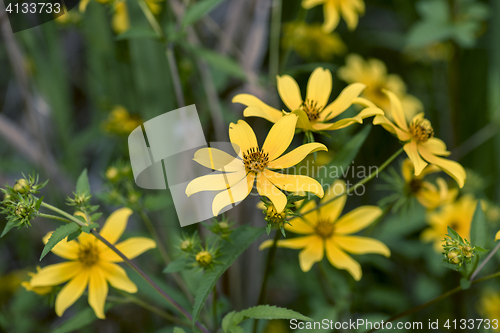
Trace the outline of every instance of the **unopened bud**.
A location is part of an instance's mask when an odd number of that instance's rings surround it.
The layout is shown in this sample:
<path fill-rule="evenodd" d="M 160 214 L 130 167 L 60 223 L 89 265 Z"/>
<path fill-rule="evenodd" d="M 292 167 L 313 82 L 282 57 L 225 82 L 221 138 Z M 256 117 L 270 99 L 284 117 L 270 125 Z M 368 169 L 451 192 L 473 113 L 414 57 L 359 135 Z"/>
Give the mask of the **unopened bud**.
<path fill-rule="evenodd" d="M 229 227 L 228 223 L 226 222 L 220 222 L 219 225 L 221 229 L 228 229 Z"/>
<path fill-rule="evenodd" d="M 117 180 L 118 180 L 119 173 L 117 168 L 115 167 L 109 167 L 106 171 L 105 175 L 107 179 L 113 182 L 114 182 Z"/>
<path fill-rule="evenodd" d="M 188 239 L 183 241 L 180 246 L 181 250 L 187 252 L 191 251 L 193 247 L 193 245 L 192 241 Z"/>
<path fill-rule="evenodd" d="M 210 265 L 211 264 L 213 259 L 211 254 L 207 251 L 202 251 L 198 253 L 197 252 L 196 259 L 197 263 L 202 267 L 206 267 Z"/>
<path fill-rule="evenodd" d="M 453 260 L 459 256 L 460 255 L 460 251 L 456 250 L 454 250 L 450 251 L 447 255 L 447 256 L 449 260 Z"/>
<path fill-rule="evenodd" d="M 13 188 L 14 191 L 21 194 L 25 194 L 29 192 L 30 190 L 30 185 L 28 181 L 24 179 L 19 179 Z"/>

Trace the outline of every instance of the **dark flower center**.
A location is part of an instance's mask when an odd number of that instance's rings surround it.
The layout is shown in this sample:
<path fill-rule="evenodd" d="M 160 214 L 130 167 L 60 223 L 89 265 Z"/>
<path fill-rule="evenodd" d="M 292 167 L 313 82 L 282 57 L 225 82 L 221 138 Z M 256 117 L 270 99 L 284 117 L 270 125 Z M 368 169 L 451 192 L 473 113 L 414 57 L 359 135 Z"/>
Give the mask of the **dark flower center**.
<path fill-rule="evenodd" d="M 251 148 L 246 151 L 243 155 L 243 161 L 245 168 L 247 172 L 251 171 L 257 173 L 262 171 L 267 166 L 269 162 L 269 158 L 268 153 L 263 153 L 265 152 L 261 149 L 257 147 L 255 148 Z"/>
<path fill-rule="evenodd" d="M 305 102 L 302 103 L 300 107 L 307 115 L 310 121 L 314 121 L 318 119 L 320 114 L 323 109 L 323 106 L 318 106 L 318 102 L 313 100 L 306 99 Z"/>

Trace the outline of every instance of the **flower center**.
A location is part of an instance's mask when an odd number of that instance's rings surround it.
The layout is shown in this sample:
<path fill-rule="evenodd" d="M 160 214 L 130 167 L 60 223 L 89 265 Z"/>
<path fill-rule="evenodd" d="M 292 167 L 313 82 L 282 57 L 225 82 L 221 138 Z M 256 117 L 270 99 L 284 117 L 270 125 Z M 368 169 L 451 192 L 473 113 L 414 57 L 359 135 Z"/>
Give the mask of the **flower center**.
<path fill-rule="evenodd" d="M 414 178 L 410 181 L 409 186 L 411 193 L 415 193 L 414 194 L 419 192 L 422 186 L 422 180 L 417 178 Z"/>
<path fill-rule="evenodd" d="M 334 226 L 331 222 L 327 221 L 322 221 L 320 220 L 317 224 L 314 229 L 316 233 L 316 234 L 325 239 L 329 238 L 334 232 Z"/>
<path fill-rule="evenodd" d="M 261 148 L 255 147 L 257 148 L 251 148 L 246 151 L 243 155 L 243 162 L 245 166 L 247 172 L 251 171 L 256 173 L 260 172 L 267 166 L 269 162 L 269 158 L 267 153 L 265 153 Z"/>
<path fill-rule="evenodd" d="M 411 134 L 417 141 L 422 142 L 426 142 L 426 141 L 434 136 L 434 132 L 430 122 L 426 119 L 415 119 L 410 123 L 409 130 Z"/>
<path fill-rule="evenodd" d="M 97 247 L 93 244 L 84 244 L 86 245 L 81 245 L 78 252 L 78 259 L 83 265 L 87 266 L 91 266 L 95 264 L 99 259 L 99 251 Z"/>
<path fill-rule="evenodd" d="M 302 110 L 306 113 L 310 121 L 314 121 L 318 119 L 320 114 L 323 109 L 323 106 L 318 106 L 318 102 L 313 100 L 306 99 L 300 106 Z"/>

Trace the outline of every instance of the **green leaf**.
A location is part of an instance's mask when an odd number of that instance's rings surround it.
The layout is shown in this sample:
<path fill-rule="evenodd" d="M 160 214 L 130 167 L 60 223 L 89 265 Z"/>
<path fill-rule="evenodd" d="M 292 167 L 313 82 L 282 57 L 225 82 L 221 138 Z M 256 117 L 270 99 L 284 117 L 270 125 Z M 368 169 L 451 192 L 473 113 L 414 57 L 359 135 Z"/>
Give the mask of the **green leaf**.
<path fill-rule="evenodd" d="M 135 28 L 131 28 L 124 32 L 120 34 L 114 38 L 118 41 L 120 40 L 137 39 L 142 39 L 151 38 L 158 39 L 159 37 L 157 33 L 154 30 L 146 28 L 136 27 Z"/>
<path fill-rule="evenodd" d="M 84 233 L 90 234 L 91 229 L 94 229 L 100 226 L 96 223 L 93 223 L 87 226 L 83 226 L 81 227 L 81 231 L 86 232 Z"/>
<path fill-rule="evenodd" d="M 95 315 L 94 311 L 89 306 L 83 310 L 78 312 L 78 314 L 66 321 L 61 325 L 51 332 L 54 333 L 68 333 L 76 331 L 87 326 L 91 324 L 98 319 Z M 111 303 L 106 303 L 104 312 L 106 312 L 115 305 Z"/>
<path fill-rule="evenodd" d="M 173 331 L 173 333 L 185 333 L 185 330 L 181 328 L 175 327 Z"/>
<path fill-rule="evenodd" d="M 182 23 L 182 28 L 185 28 L 193 24 L 213 10 L 216 6 L 220 4 L 223 0 L 203 0 L 189 6 L 183 18 Z"/>
<path fill-rule="evenodd" d="M 229 57 L 220 54 L 211 50 L 199 47 L 194 47 L 187 45 L 185 45 L 191 52 L 194 55 L 203 59 L 213 68 L 230 76 L 232 76 L 245 81 L 247 80 L 246 74 L 242 67 L 236 61 Z"/>
<path fill-rule="evenodd" d="M 16 222 L 15 220 L 11 220 L 9 221 L 8 221 L 4 228 L 2 233 L 0 237 L 2 237 L 8 233 L 15 225 L 16 227 Z"/>
<path fill-rule="evenodd" d="M 93 222 L 99 219 L 102 215 L 102 213 L 94 213 L 96 214 L 92 214 L 91 217 L 91 221 Z"/>
<path fill-rule="evenodd" d="M 35 209 L 38 211 L 40 208 L 43 201 L 44 196 L 42 196 L 42 197 L 38 199 L 35 205 Z"/>
<path fill-rule="evenodd" d="M 73 240 L 77 238 L 82 232 L 81 230 L 78 230 L 74 232 L 69 235 L 68 236 L 67 242 L 68 240 L 68 242 Z"/>
<path fill-rule="evenodd" d="M 485 216 L 483 211 L 481 205 L 480 201 L 478 201 L 476 207 L 474 215 L 471 224 L 470 236 L 471 238 L 471 244 L 474 246 L 479 246 L 486 249 L 488 234 L 488 228 Z"/>
<path fill-rule="evenodd" d="M 247 227 L 245 226 L 237 229 L 229 236 L 229 241 L 224 243 L 220 250 L 221 255 L 222 256 L 216 259 L 221 263 L 214 265 L 213 269 L 206 271 L 197 290 L 193 307 L 193 311 L 192 315 L 193 319 L 193 323 L 196 322 L 203 306 L 207 298 L 213 289 L 217 281 L 221 276 L 244 251 L 247 248 L 264 233 L 264 228 Z"/>
<path fill-rule="evenodd" d="M 474 249 L 477 252 L 481 252 L 485 253 L 490 251 L 487 249 L 485 249 L 479 246 L 475 246 Z"/>
<path fill-rule="evenodd" d="M 87 172 L 87 169 L 84 169 L 80 175 L 77 181 L 76 188 L 76 193 L 79 194 L 85 194 L 89 195 L 90 193 L 90 189 Z"/>
<path fill-rule="evenodd" d="M 222 323 L 222 327 L 225 332 L 232 332 L 234 327 L 235 327 L 245 319 L 262 319 L 266 320 L 279 319 L 295 319 L 303 321 L 312 321 L 312 319 L 292 310 L 287 309 L 274 306 L 266 305 L 260 305 L 238 312 L 231 312 L 223 319 Z"/>
<path fill-rule="evenodd" d="M 464 290 L 469 289 L 471 285 L 471 281 L 467 280 L 469 279 L 464 278 L 463 277 L 460 281 L 461 288 Z"/>
<path fill-rule="evenodd" d="M 193 268 L 192 266 L 189 266 L 187 259 L 183 258 L 176 260 L 171 262 L 164 270 L 163 272 L 166 273 L 171 273 L 178 272 L 186 270 Z"/>
<path fill-rule="evenodd" d="M 62 226 L 61 226 L 54 231 L 49 239 L 42 252 L 41 256 L 39 260 L 41 261 L 44 256 L 56 245 L 66 237 L 78 230 L 80 228 L 77 224 L 73 223 L 69 223 Z"/>
<path fill-rule="evenodd" d="M 334 180 L 342 176 L 342 174 L 355 158 L 359 151 L 369 134 L 372 126 L 370 125 L 364 128 L 358 133 L 348 142 L 343 147 L 336 155 L 335 157 L 326 167 L 327 172 L 325 173 L 321 172 L 319 176 L 318 180 L 322 186 L 327 186 L 333 183 Z M 334 169 L 338 172 L 333 172 Z"/>
<path fill-rule="evenodd" d="M 457 240 L 461 239 L 460 238 L 459 234 L 449 226 L 447 226 L 447 231 L 448 235 Z"/>

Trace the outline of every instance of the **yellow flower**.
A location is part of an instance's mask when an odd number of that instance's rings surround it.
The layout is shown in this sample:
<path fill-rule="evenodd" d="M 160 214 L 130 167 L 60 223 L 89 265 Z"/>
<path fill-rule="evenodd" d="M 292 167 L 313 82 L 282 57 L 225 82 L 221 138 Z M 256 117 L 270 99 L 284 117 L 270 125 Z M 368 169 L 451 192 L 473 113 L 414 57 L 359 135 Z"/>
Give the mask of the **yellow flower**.
<path fill-rule="evenodd" d="M 429 213 L 426 218 L 430 227 L 424 230 L 421 236 L 422 240 L 426 242 L 434 242 L 434 249 L 438 252 L 442 252 L 442 246 L 444 237 L 447 233 L 447 228 L 448 226 L 454 230 L 463 238 L 470 240 L 470 229 L 477 202 L 471 195 L 463 195 L 461 198 L 453 203 L 445 205 L 438 211 Z"/>
<path fill-rule="evenodd" d="M 437 186 L 423 179 L 428 174 L 440 171 L 440 169 L 434 165 L 429 165 L 424 168 L 420 175 L 416 176 L 414 174 L 414 166 L 410 159 L 405 159 L 402 166 L 402 174 L 405 181 L 408 192 L 418 200 L 420 204 L 429 210 L 434 210 L 439 207 L 446 204 L 452 203 L 458 195 L 458 188 L 449 189 L 445 180 L 441 178 L 436 179 Z"/>
<path fill-rule="evenodd" d="M 194 160 L 205 167 L 226 172 L 203 176 L 195 179 L 189 183 L 186 189 L 187 196 L 203 191 L 223 191 L 215 196 L 212 207 L 213 215 L 217 216 L 223 208 L 231 204 L 239 202 L 246 198 L 252 189 L 255 179 L 258 193 L 270 199 L 279 212 L 283 211 L 287 203 L 287 197 L 278 188 L 291 192 L 302 192 L 306 191 L 322 197 L 324 193 L 321 185 L 315 180 L 307 176 L 277 173 L 270 169 L 285 169 L 293 166 L 300 162 L 310 153 L 321 150 L 327 150 L 325 145 L 318 143 L 311 143 L 303 145 L 282 156 L 289 146 L 293 138 L 298 117 L 293 113 L 276 122 L 271 129 L 262 147 L 259 148 L 256 137 L 251 127 L 244 120 L 239 120 L 237 124 L 231 123 L 229 127 L 229 136 L 238 157 L 234 157 L 221 150 L 210 148 L 202 148 L 195 153 Z"/>
<path fill-rule="evenodd" d="M 130 28 L 130 22 L 128 13 L 128 9 L 127 5 L 125 1 L 117 1 L 114 6 L 114 10 L 111 24 L 113 29 L 115 33 L 120 34 L 126 31 Z"/>
<path fill-rule="evenodd" d="M 31 279 L 41 270 L 40 266 L 37 266 L 37 273 L 32 272 L 28 272 L 28 274 L 31 278 L 30 281 L 25 281 L 21 282 L 21 284 L 27 291 L 31 291 L 34 292 L 39 295 L 45 295 L 51 292 L 53 287 L 51 286 L 47 286 L 35 287 L 31 285 Z"/>
<path fill-rule="evenodd" d="M 500 325 L 497 324 L 500 319 L 500 293 L 489 290 L 483 293 L 480 300 L 478 312 L 484 317 L 482 318 L 487 318 L 491 321 L 496 320 L 496 326 L 494 322 L 490 322 L 491 328 L 494 332 L 500 332 Z M 493 327 L 498 327 L 494 330 Z"/>
<path fill-rule="evenodd" d="M 369 101 L 358 97 L 365 87 L 365 85 L 360 83 L 355 83 L 347 86 L 333 102 L 327 105 L 332 89 L 332 77 L 331 72 L 320 67 L 314 70 L 309 79 L 307 87 L 306 99 L 303 101 L 301 96 L 300 89 L 296 81 L 290 75 L 277 76 L 277 84 L 278 92 L 283 102 L 288 108 L 300 117 L 296 127 L 306 131 L 319 131 L 334 130 L 346 127 L 355 123 L 362 123 L 364 118 L 376 115 L 382 115 L 383 111 L 379 109 Z M 238 94 L 233 99 L 233 103 L 240 103 L 248 106 L 244 111 L 244 117 L 255 116 L 265 118 L 271 122 L 275 123 L 287 114 L 280 111 L 266 104 L 253 95 L 247 94 Z M 339 120 L 333 123 L 326 122 L 338 116 L 348 109 L 353 103 L 362 105 L 367 107 L 352 118 L 347 118 Z"/>
<path fill-rule="evenodd" d="M 390 251 L 385 244 L 375 239 L 351 235 L 373 223 L 382 213 L 381 208 L 374 206 L 365 206 L 359 207 L 339 218 L 348 196 L 344 195 L 324 206 L 301 217 L 290 219 L 290 225 L 285 225 L 286 230 L 307 236 L 278 241 L 278 246 L 295 249 L 303 249 L 299 255 L 300 266 L 303 272 L 309 271 L 313 264 L 322 260 L 325 252 L 330 263 L 337 268 L 347 270 L 357 281 L 361 279 L 362 273 L 359 263 L 346 253 L 359 254 L 375 253 L 390 257 Z M 346 191 L 344 181 L 337 180 L 329 189 L 321 202 L 325 202 Z M 299 212 L 303 213 L 316 207 L 315 201 L 309 201 Z M 272 240 L 267 240 L 261 244 L 260 250 L 272 245 Z"/>
<path fill-rule="evenodd" d="M 364 14 L 365 8 L 363 0 L 302 0 L 302 8 L 309 9 L 316 6 L 316 5 L 323 4 L 324 21 L 323 30 L 326 32 L 331 32 L 337 27 L 341 14 L 346 22 L 349 29 L 353 30 L 357 27 L 358 21 L 358 16 Z"/>
<path fill-rule="evenodd" d="M 385 91 L 391 102 L 392 112 L 395 124 L 384 116 L 377 115 L 372 123 L 381 125 L 387 130 L 397 136 L 400 141 L 405 142 L 404 149 L 413 164 L 415 168 L 414 175 L 419 176 L 428 163 L 434 164 L 451 176 L 458 184 L 461 189 L 463 187 L 466 177 L 466 173 L 463 167 L 458 163 L 439 156 L 447 156 L 451 153 L 446 150 L 446 144 L 441 140 L 434 137 L 434 132 L 430 122 L 424 118 L 424 114 L 420 113 L 415 116 L 408 125 L 401 103 L 395 94 L 389 91 Z"/>
<path fill-rule="evenodd" d="M 105 131 L 116 134 L 121 135 L 129 135 L 134 129 L 142 124 L 142 120 L 137 116 L 132 116 L 125 107 L 117 104 L 112 110 L 108 117 L 108 119 L 103 123 Z"/>
<path fill-rule="evenodd" d="M 281 42 L 284 49 L 293 48 L 297 54 L 304 58 L 318 58 L 324 61 L 330 60 L 336 55 L 341 55 L 345 53 L 347 48 L 337 33 L 325 33 L 319 24 L 308 24 L 305 22 L 292 22 L 284 25 L 283 30 L 283 36 Z"/>
<path fill-rule="evenodd" d="M 363 92 L 362 97 L 366 98 L 374 103 L 385 111 L 388 118 L 393 119 L 390 113 L 390 101 L 387 96 L 383 93 L 383 90 L 389 90 L 396 94 L 401 101 L 406 117 L 411 118 L 416 114 L 423 111 L 422 103 L 415 97 L 406 93 L 406 86 L 402 79 L 397 74 L 388 74 L 387 69 L 384 63 L 377 59 L 370 59 L 366 61 L 360 56 L 356 54 L 351 54 L 346 57 L 346 65 L 338 70 L 338 77 L 342 80 L 348 83 L 360 82 L 367 86 Z"/>
<path fill-rule="evenodd" d="M 137 290 L 136 285 L 130 280 L 123 269 L 115 263 L 123 261 L 119 256 L 91 234 L 81 233 L 77 240 L 67 241 L 67 238 L 57 244 L 51 251 L 57 255 L 70 261 L 45 267 L 33 276 L 30 282 L 31 287 L 43 287 L 57 285 L 69 281 L 61 290 L 57 296 L 55 303 L 55 311 L 58 316 L 62 316 L 66 309 L 76 302 L 88 286 L 88 301 L 98 318 L 105 319 L 104 310 L 105 301 L 108 293 L 108 283 L 115 288 L 134 294 Z M 100 232 L 103 237 L 112 244 L 116 243 L 126 228 L 128 218 L 133 212 L 127 208 L 123 208 L 114 212 L 106 221 Z M 127 258 L 131 259 L 156 246 L 155 242 L 150 239 L 141 237 L 133 237 L 115 245 Z M 45 244 L 50 237 L 51 232 L 43 238 Z"/>
<path fill-rule="evenodd" d="M 495 237 L 495 241 L 499 240 L 500 238 L 500 231 L 498 231 Z"/>

